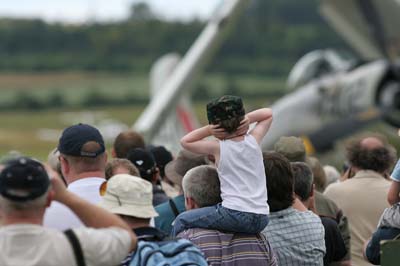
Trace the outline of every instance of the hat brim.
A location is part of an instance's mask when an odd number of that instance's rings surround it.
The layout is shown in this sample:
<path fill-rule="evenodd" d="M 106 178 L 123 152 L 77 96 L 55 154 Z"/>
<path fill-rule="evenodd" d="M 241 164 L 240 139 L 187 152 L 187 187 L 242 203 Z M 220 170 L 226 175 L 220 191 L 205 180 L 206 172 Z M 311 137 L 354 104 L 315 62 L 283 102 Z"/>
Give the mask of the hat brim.
<path fill-rule="evenodd" d="M 103 198 L 99 205 L 100 206 L 109 211 L 115 214 L 119 214 L 123 215 L 132 216 L 139 218 L 150 218 L 157 217 L 159 213 L 157 213 L 152 205 L 146 205 L 148 206 L 140 205 L 128 204 L 124 203 L 124 206 L 119 206 L 117 202 L 113 202 L 109 201 L 108 200 Z"/>
<path fill-rule="evenodd" d="M 175 168 L 177 160 L 173 160 L 166 165 L 164 170 L 166 177 L 176 185 L 178 185 L 180 188 L 182 185 L 183 176 L 179 175 L 175 170 Z"/>

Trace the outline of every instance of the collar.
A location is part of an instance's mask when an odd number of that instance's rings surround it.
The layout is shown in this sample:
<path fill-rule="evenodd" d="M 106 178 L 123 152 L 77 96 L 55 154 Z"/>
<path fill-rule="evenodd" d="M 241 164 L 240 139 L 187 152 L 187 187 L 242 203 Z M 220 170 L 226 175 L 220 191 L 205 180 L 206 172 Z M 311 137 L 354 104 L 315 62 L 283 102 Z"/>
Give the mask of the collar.
<path fill-rule="evenodd" d="M 87 177 L 85 178 L 79 179 L 74 181 L 68 185 L 68 189 L 69 189 L 81 186 L 82 185 L 96 185 L 100 183 L 100 184 L 105 181 L 106 181 L 105 178 L 95 177 Z"/>
<path fill-rule="evenodd" d="M 296 212 L 296 211 L 293 207 L 289 207 L 289 208 L 274 212 L 270 212 L 269 216 L 272 217 L 278 218 L 281 217 L 288 216 Z"/>
<path fill-rule="evenodd" d="M 384 179 L 383 175 L 375 171 L 371 170 L 359 170 L 354 176 L 353 178 L 380 178 Z"/>

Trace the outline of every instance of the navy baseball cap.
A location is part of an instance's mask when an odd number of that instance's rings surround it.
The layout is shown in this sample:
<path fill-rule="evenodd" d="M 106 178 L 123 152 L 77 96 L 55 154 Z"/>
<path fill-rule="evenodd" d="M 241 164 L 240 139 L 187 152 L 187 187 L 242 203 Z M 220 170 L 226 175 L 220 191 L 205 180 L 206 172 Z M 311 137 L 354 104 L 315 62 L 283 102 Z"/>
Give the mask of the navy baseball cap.
<path fill-rule="evenodd" d="M 89 125 L 79 123 L 79 124 L 71 126 L 67 128 L 63 131 L 62 135 L 59 140 L 58 151 L 62 154 L 73 156 L 84 157 L 89 157 L 94 158 L 101 154 L 105 152 L 105 147 L 103 138 L 100 132 L 95 128 Z M 98 144 L 98 149 L 93 151 L 94 150 L 85 150 L 84 145 L 90 142 L 94 142 Z"/>
<path fill-rule="evenodd" d="M 6 162 L 5 167 L 0 174 L 0 194 L 4 197 L 12 201 L 23 202 L 36 199 L 44 194 L 48 190 L 50 183 L 49 176 L 41 163 L 28 157 L 18 157 L 20 158 L 13 159 Z"/>

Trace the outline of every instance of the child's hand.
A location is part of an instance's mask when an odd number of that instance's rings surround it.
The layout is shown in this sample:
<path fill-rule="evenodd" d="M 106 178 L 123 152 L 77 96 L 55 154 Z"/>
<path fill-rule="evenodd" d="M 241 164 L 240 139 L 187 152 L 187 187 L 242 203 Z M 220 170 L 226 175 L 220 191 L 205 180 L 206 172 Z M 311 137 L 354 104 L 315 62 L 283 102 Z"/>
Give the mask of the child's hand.
<path fill-rule="evenodd" d="M 248 116 L 246 114 L 243 119 L 240 123 L 240 126 L 237 128 L 236 133 L 238 136 L 246 134 L 249 128 L 250 122 L 250 120 Z"/>
<path fill-rule="evenodd" d="M 210 134 L 219 139 L 224 139 L 226 137 L 226 133 L 223 127 L 222 129 L 219 124 L 215 124 L 217 125 L 209 125 Z"/>

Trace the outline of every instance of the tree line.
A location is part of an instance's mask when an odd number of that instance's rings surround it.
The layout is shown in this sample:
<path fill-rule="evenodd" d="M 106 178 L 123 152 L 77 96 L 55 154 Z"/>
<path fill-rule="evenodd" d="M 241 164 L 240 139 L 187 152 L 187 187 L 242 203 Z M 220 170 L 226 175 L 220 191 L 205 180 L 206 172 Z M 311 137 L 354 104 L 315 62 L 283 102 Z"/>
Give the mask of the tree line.
<path fill-rule="evenodd" d="M 165 21 L 156 14 L 144 3 L 132 5 L 130 17 L 123 21 L 108 23 L 88 23 L 80 25 L 68 25 L 57 23 L 47 23 L 38 19 L 0 19 L 0 71 L 60 71 L 71 70 L 94 71 L 120 71 L 148 72 L 151 65 L 157 58 L 168 52 L 177 52 L 184 54 L 204 27 L 205 22 L 194 20 L 186 22 Z M 253 2 L 249 9 L 241 17 L 234 30 L 214 59 L 208 70 L 231 74 L 246 74 L 280 76 L 286 75 L 295 61 L 306 52 L 320 48 L 334 47 L 345 50 L 345 44 L 329 27 L 319 15 L 317 9 L 319 0 L 295 0 L 259 0 Z"/>

